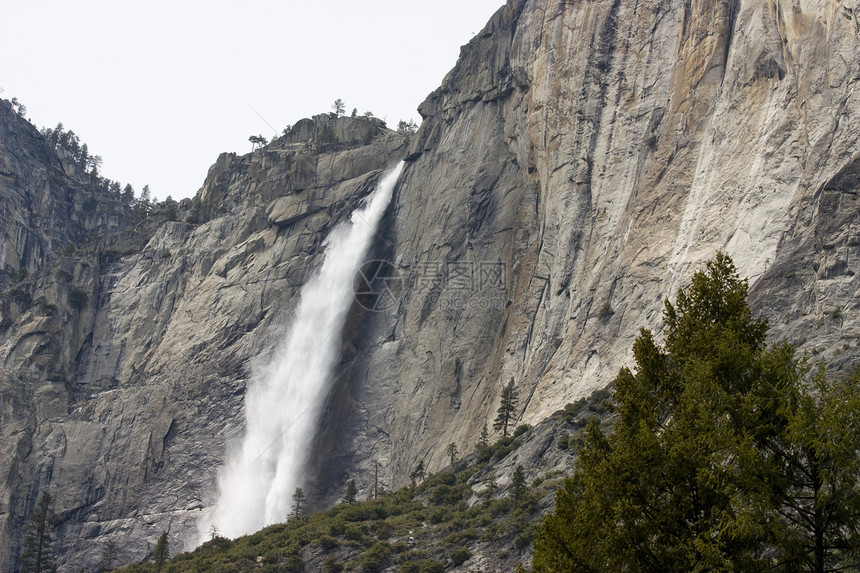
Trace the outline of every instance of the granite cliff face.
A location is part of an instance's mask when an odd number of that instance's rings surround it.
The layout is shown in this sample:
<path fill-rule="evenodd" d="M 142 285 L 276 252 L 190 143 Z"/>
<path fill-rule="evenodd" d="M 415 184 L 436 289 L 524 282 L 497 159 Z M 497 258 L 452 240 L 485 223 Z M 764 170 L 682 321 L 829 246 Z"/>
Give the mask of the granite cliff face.
<path fill-rule="evenodd" d="M 565 2 L 510 0 L 463 50 L 456 66 L 419 108 L 425 121 L 410 141 L 369 120 L 320 116 L 295 125 L 289 135 L 247 156 L 221 155 L 194 201 L 180 207 L 178 221 L 153 218 L 133 228 L 121 216 L 111 223 L 109 198 L 96 198 L 96 211 L 57 199 L 69 176 L 45 166 L 58 180 L 47 182 L 42 165 L 59 165 L 9 109 L 0 109 L 0 157 L 3 252 L 10 269 L 29 268 L 22 282 L 5 276 L 0 339 L 0 447 L 5 475 L 0 487 L 2 547 L 14 547 L 39 491 L 51 491 L 63 520 L 58 543 L 69 569 L 97 559 L 101 539 L 116 539 L 122 561 L 143 558 L 163 528 L 177 541 L 187 536 L 200 510 L 213 502 L 215 477 L 227 443 L 241 433 L 244 385 L 257 358 L 265 357 L 288 322 L 297 290 L 317 265 L 325 233 L 370 191 L 384 166 L 405 156 L 408 162 L 372 257 L 389 262 L 400 274 L 397 305 L 373 312 L 356 305 L 348 323 L 337 381 L 321 426 L 307 488 L 318 505 L 335 500 L 349 475 L 366 487 L 376 461 L 388 486 L 399 486 L 420 459 L 433 470 L 445 465 L 445 446 L 452 441 L 467 451 L 497 407 L 501 385 L 514 378 L 521 397 L 518 421 L 531 423 L 612 380 L 640 326 L 659 327 L 662 304 L 717 249 L 725 249 L 751 281 L 754 307 L 770 319 L 773 337 L 786 337 L 838 369 L 851 366 L 858 354 L 859 323 L 855 320 L 860 172 L 860 100 L 854 89 L 860 74 L 860 2 L 647 1 Z M 35 205 L 33 220 L 76 221 L 99 236 L 69 238 L 62 224 L 26 223 L 24 205 Z M 80 247 L 67 257 L 58 250 L 68 242 Z"/>
<path fill-rule="evenodd" d="M 513 377 L 520 387 L 521 421 L 533 423 L 559 406 L 609 382 L 626 361 L 639 326 L 659 327 L 663 302 L 720 248 L 729 252 L 752 282 L 754 306 L 771 320 L 773 336 L 786 337 L 839 368 L 850 365 L 857 354 L 858 324 L 854 321 L 857 230 L 858 98 L 854 91 L 860 43 L 855 3 L 719 2 L 553 2 L 510 1 L 463 51 L 457 66 L 419 108 L 425 119 L 409 150 L 410 161 L 392 217 L 389 255 L 408 278 L 399 309 L 372 322 L 364 369 L 350 380 L 350 392 L 362 396 L 365 427 L 379 428 L 374 444 L 401 484 L 406 469 L 425 458 L 436 468 L 444 462 L 444 443 L 471 444 L 496 409 L 501 385 Z M 339 435 L 358 436 L 351 450 L 367 450 L 357 426 Z M 504 274 L 501 290 L 493 281 L 494 265 Z"/>
<path fill-rule="evenodd" d="M 16 271 L 3 276 L 3 328 L 0 332 L 0 403 L 3 480 L 0 484 L 0 526 L 3 532 L 2 571 L 11 569 L 27 518 L 40 491 L 51 491 L 62 521 L 57 533 L 61 562 L 70 569 L 99 561 L 99 538 L 117 540 L 120 564 L 146 557 L 160 531 L 170 529 L 175 549 L 193 529 L 199 510 L 214 499 L 214 481 L 228 442 L 242 431 L 242 398 L 253 359 L 271 351 L 296 302 L 295 294 L 319 262 L 324 237 L 373 187 L 382 170 L 405 155 L 405 137 L 385 130 L 378 120 L 320 117 L 298 123 L 289 135 L 243 158 L 224 153 L 216 162 L 194 202 L 184 201 L 172 221 L 158 213 L 132 228 L 126 215 L 117 229 L 102 224 L 101 234 L 76 241 L 77 249 L 43 249 L 22 280 Z M 42 226 L 32 228 L 31 244 L 46 244 L 60 225 L 51 223 L 56 186 L 41 194 L 32 182 L 42 169 L 58 171 L 46 147 L 45 158 L 24 157 L 22 166 L 4 180 L 3 196 L 22 196 L 21 204 L 49 204 Z M 37 131 L 2 107 L 0 140 L 8 151 L 11 130 L 23 129 L 40 145 Z M 57 187 L 68 188 L 76 202 L 84 191 L 57 171 Z M 327 129 L 340 141 L 317 146 L 317 136 Z M 6 260 L 10 270 L 17 271 L 24 257 Z M 102 210 L 111 197 L 95 197 Z M 74 202 L 60 203 L 74 215 Z"/>

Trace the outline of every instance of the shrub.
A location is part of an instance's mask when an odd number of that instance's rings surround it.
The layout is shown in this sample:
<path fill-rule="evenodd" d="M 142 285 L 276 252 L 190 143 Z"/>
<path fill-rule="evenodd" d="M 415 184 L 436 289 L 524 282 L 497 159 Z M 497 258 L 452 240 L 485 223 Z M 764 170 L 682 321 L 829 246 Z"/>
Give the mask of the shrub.
<path fill-rule="evenodd" d="M 454 488 L 444 483 L 436 486 L 429 497 L 430 502 L 435 505 L 448 505 L 456 503 L 461 497 L 458 488 Z"/>
<path fill-rule="evenodd" d="M 462 564 L 466 561 L 471 558 L 472 554 L 467 548 L 463 547 L 457 547 L 450 552 L 449 557 L 454 565 L 458 566 Z"/>
<path fill-rule="evenodd" d="M 564 407 L 563 416 L 566 423 L 582 426 L 585 426 L 585 420 L 579 419 L 582 412 L 588 411 L 597 414 L 602 414 L 607 413 L 610 409 L 611 403 L 612 387 L 607 387 L 593 392 L 590 396 L 582 398 L 573 403 L 569 403 Z"/>
<path fill-rule="evenodd" d="M 409 549 L 407 544 L 403 541 L 399 541 L 394 543 L 390 547 L 392 553 L 397 554 L 401 554 L 405 552 Z"/>
<path fill-rule="evenodd" d="M 445 568 L 443 563 L 439 561 L 431 559 L 420 562 L 420 573 L 443 573 Z"/>
<path fill-rule="evenodd" d="M 340 573 L 343 569 L 343 565 L 339 563 L 337 559 L 333 556 L 328 556 L 323 562 L 322 567 L 324 573 Z"/>
<path fill-rule="evenodd" d="M 383 541 L 389 538 L 393 533 L 393 527 L 385 521 L 380 521 L 375 527 L 374 531 L 375 535 L 378 539 Z"/>
<path fill-rule="evenodd" d="M 656 149 L 658 139 L 656 133 L 652 133 L 647 137 L 646 142 L 646 144 L 648 148 L 652 150 Z"/>
<path fill-rule="evenodd" d="M 7 271 L 12 281 L 17 283 L 22 281 L 26 279 L 28 275 L 28 271 L 26 267 L 22 267 L 16 270 L 9 270 Z"/>
<path fill-rule="evenodd" d="M 346 525 L 343 535 L 350 540 L 361 542 L 363 541 L 367 534 L 368 526 L 364 523 L 351 523 Z"/>
<path fill-rule="evenodd" d="M 516 438 L 522 435 L 527 432 L 531 429 L 531 426 L 527 424 L 522 424 L 517 427 L 514 432 L 512 438 Z"/>
<path fill-rule="evenodd" d="M 524 531 L 516 535 L 514 539 L 514 545 L 516 549 L 522 551 L 531 545 L 532 541 L 532 534 Z"/>
<path fill-rule="evenodd" d="M 337 548 L 340 544 L 338 540 L 334 537 L 329 535 L 321 535 L 315 542 L 322 548 L 327 550 L 331 550 Z"/>
<path fill-rule="evenodd" d="M 332 129 L 328 127 L 324 127 L 317 136 L 316 141 L 317 147 L 322 150 L 324 150 L 330 146 L 331 146 L 339 141 L 336 135 Z"/>
<path fill-rule="evenodd" d="M 452 512 L 450 508 L 443 506 L 432 509 L 428 515 L 428 519 L 431 523 L 436 524 L 446 522 L 451 518 Z"/>
<path fill-rule="evenodd" d="M 614 312 L 609 301 L 606 301 L 599 310 L 598 317 L 601 320 L 605 320 L 609 318 Z"/>
<path fill-rule="evenodd" d="M 425 559 L 418 562 L 418 573 L 443 573 L 445 569 L 444 563 L 433 559 Z"/>
<path fill-rule="evenodd" d="M 328 526 L 328 531 L 329 535 L 335 536 L 339 536 L 344 535 L 345 531 L 346 525 L 342 520 L 337 519 L 330 522 Z"/>
<path fill-rule="evenodd" d="M 78 311 L 79 311 L 86 307 L 88 302 L 88 298 L 87 294 L 83 291 L 78 289 L 72 289 L 68 294 L 67 300 L 70 307 Z"/>
<path fill-rule="evenodd" d="M 511 511 L 514 506 L 513 500 L 509 498 L 503 498 L 501 499 L 496 499 L 492 500 L 489 509 L 490 514 L 495 518 L 497 518 Z"/>
<path fill-rule="evenodd" d="M 300 555 L 290 555 L 279 569 L 279 571 L 286 573 L 305 573 L 305 565 L 303 559 Z"/>
<path fill-rule="evenodd" d="M 358 560 L 361 567 L 361 571 L 369 573 L 374 573 L 380 571 L 383 563 L 388 557 L 391 551 L 390 546 L 384 542 L 377 542 L 359 556 Z"/>
<path fill-rule="evenodd" d="M 22 307 L 29 307 L 32 303 L 32 298 L 30 294 L 22 289 L 18 288 L 14 288 L 9 291 L 7 296 L 9 300 L 16 303 Z"/>
<path fill-rule="evenodd" d="M 496 443 L 486 448 L 480 448 L 476 460 L 478 464 L 483 463 L 489 460 L 493 457 L 500 460 L 516 449 L 517 445 L 514 440 L 513 436 L 501 437 Z"/>

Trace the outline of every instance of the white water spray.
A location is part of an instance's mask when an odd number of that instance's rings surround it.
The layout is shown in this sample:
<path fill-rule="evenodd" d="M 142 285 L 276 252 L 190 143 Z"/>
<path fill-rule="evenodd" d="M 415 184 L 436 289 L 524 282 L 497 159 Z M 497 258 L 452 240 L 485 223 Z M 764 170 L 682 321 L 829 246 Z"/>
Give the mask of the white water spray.
<path fill-rule="evenodd" d="M 219 476 L 219 497 L 214 510 L 198 522 L 199 542 L 207 540 L 213 524 L 223 535 L 231 538 L 256 531 L 269 524 L 286 521 L 290 508 L 292 495 L 302 484 L 302 477 L 324 400 L 330 391 L 333 366 L 339 354 L 342 329 L 353 298 L 353 277 L 364 259 L 403 167 L 402 161 L 395 169 L 384 176 L 364 207 L 353 213 L 349 223 L 338 225 L 325 241 L 324 263 L 319 271 L 302 288 L 299 302 L 292 326 L 276 351 L 271 363 L 254 377 L 247 390 L 245 400 L 246 431 L 241 447 L 228 459 Z"/>

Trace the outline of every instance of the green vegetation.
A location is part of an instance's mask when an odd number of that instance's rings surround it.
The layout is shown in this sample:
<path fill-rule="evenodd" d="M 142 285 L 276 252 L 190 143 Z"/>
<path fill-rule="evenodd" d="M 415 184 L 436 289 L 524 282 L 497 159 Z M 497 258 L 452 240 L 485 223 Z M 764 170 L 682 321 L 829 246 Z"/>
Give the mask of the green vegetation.
<path fill-rule="evenodd" d="M 328 150 L 340 141 L 334 131 L 329 126 L 324 126 L 317 135 L 315 143 L 318 150 L 322 152 Z"/>
<path fill-rule="evenodd" d="M 649 149 L 654 150 L 657 148 L 658 139 L 657 134 L 652 132 L 646 139 L 646 145 Z"/>
<path fill-rule="evenodd" d="M 257 148 L 263 148 L 268 142 L 267 138 L 262 135 L 251 135 L 248 139 L 252 146 L 252 152 Z"/>
<path fill-rule="evenodd" d="M 17 97 L 12 97 L 9 101 L 12 106 L 13 110 L 21 117 L 26 119 L 27 110 L 26 106 L 17 99 Z"/>
<path fill-rule="evenodd" d="M 20 288 L 13 288 L 6 294 L 6 298 L 10 301 L 15 303 L 22 307 L 26 308 L 32 305 L 32 296 L 26 291 Z"/>
<path fill-rule="evenodd" d="M 8 265 L 4 271 L 10 278 L 14 282 L 16 283 L 24 281 L 29 275 L 28 271 L 26 267 L 22 267 L 18 269 L 14 269 Z"/>
<path fill-rule="evenodd" d="M 256 572 L 292 571 L 355 572 L 399 571 L 428 572 L 444 571 L 449 564 L 461 565 L 472 557 L 478 546 L 487 555 L 507 555 L 512 559 L 529 548 L 541 518 L 537 501 L 549 499 L 563 480 L 543 476 L 531 488 L 527 485 L 524 468 L 520 466 L 514 487 L 501 490 L 496 485 L 480 495 L 474 490 L 494 480 L 485 463 L 479 463 L 471 456 L 458 461 L 453 470 L 430 476 L 414 475 L 423 482 L 366 501 L 348 500 L 356 494 L 344 496 L 345 502 L 319 513 L 290 518 L 287 522 L 270 526 L 259 532 L 233 540 L 224 539 L 213 530 L 212 538 L 194 551 L 178 555 L 163 564 L 162 571 L 172 573 L 213 571 Z M 156 562 L 150 561 L 121 569 L 132 573 L 155 572 Z M 502 440 L 519 443 L 523 441 L 509 437 Z M 487 447 L 498 450 L 497 443 Z"/>
<path fill-rule="evenodd" d="M 409 135 L 417 132 L 418 125 L 412 120 L 407 121 L 401 120 L 398 122 L 397 133 Z"/>
<path fill-rule="evenodd" d="M 134 195 L 130 185 L 126 185 L 127 193 L 122 192 L 120 183 L 101 176 L 100 171 L 102 160 L 101 156 L 91 154 L 86 143 L 82 143 L 79 137 L 71 130 L 66 130 L 61 122 L 54 128 L 42 127 L 40 132 L 51 148 L 70 161 L 88 182 L 119 198 L 123 199 L 127 206 L 132 206 Z"/>
<path fill-rule="evenodd" d="M 70 291 L 67 296 L 68 303 L 71 308 L 78 311 L 83 310 L 87 306 L 88 300 L 88 295 L 83 291 L 75 288 Z"/>
<path fill-rule="evenodd" d="M 598 313 L 598 318 L 602 321 L 607 320 L 610 316 L 614 314 L 614 312 L 609 301 L 606 301 L 601 307 Z"/>
<path fill-rule="evenodd" d="M 169 544 L 166 530 L 165 532 L 164 530 L 159 537 L 153 551 L 152 560 L 155 566 L 155 572 L 160 573 L 165 564 L 169 558 Z"/>
<path fill-rule="evenodd" d="M 302 516 L 304 509 L 303 507 L 306 500 L 303 488 L 297 487 L 292 497 L 292 511 L 291 516 L 294 518 L 298 518 Z"/>
<path fill-rule="evenodd" d="M 92 155 L 86 143 L 82 143 L 79 137 L 71 130 L 66 130 L 61 122 L 54 128 L 42 127 L 40 132 L 50 147 L 67 163 L 71 163 L 76 169 L 76 178 L 81 181 L 112 195 L 126 207 L 132 209 L 132 221 L 136 223 L 147 218 L 156 202 L 150 196 L 149 185 L 144 185 L 140 198 L 136 199 L 134 189 L 130 184 L 123 185 L 119 182 L 103 177 L 100 173 L 102 158 L 97 155 Z M 164 205 L 169 220 L 174 220 L 177 204 L 169 196 Z M 97 207 L 98 203 L 94 197 L 89 197 L 84 202 L 83 207 L 85 211 L 94 211 Z M 67 245 L 63 253 L 70 257 L 74 252 L 74 245 Z"/>
<path fill-rule="evenodd" d="M 467 548 L 463 547 L 458 547 L 449 552 L 449 557 L 452 562 L 455 566 L 459 566 L 466 561 L 471 558 L 472 554 Z"/>
<path fill-rule="evenodd" d="M 515 412 L 517 401 L 517 393 L 513 378 L 511 378 L 508 384 L 503 388 L 501 396 L 501 401 L 497 412 L 497 416 L 494 422 L 494 430 L 503 430 L 503 437 L 507 437 L 509 423 Z"/>
<path fill-rule="evenodd" d="M 23 573 L 44 573 L 56 571 L 55 559 L 52 549 L 53 538 L 52 533 L 57 520 L 52 508 L 52 497 L 47 493 L 43 493 L 38 500 L 26 531 L 20 558 Z"/>
<path fill-rule="evenodd" d="M 351 504 L 356 503 L 357 499 L 357 489 L 354 478 L 347 483 L 347 488 L 345 494 L 343 498 L 344 503 Z"/>
<path fill-rule="evenodd" d="M 456 443 L 452 442 L 447 446 L 446 453 L 449 455 L 450 463 L 453 467 L 455 465 L 459 452 Z"/>
<path fill-rule="evenodd" d="M 615 378 L 613 395 L 614 431 L 606 435 L 594 418 L 589 419 L 575 473 L 557 493 L 555 512 L 545 519 L 536 537 L 534 571 L 823 571 L 854 570 L 860 565 L 860 431 L 860 374 L 830 381 L 822 367 L 814 371 L 785 343 L 765 345 L 767 322 L 754 318 L 747 303 L 748 282 L 740 279 L 729 257 L 721 253 L 693 278 L 692 285 L 678 294 L 676 305 L 665 303 L 665 346 L 659 346 L 651 332 L 643 329 L 632 348 L 637 367 L 636 374 L 625 368 Z"/>
<path fill-rule="evenodd" d="M 522 465 L 517 465 L 513 475 L 511 489 L 511 497 L 514 501 L 514 507 L 518 508 L 520 504 L 524 499 L 527 492 L 527 488 L 524 470 Z"/>
<path fill-rule="evenodd" d="M 112 571 L 117 557 L 117 550 L 116 545 L 113 540 L 109 540 L 102 550 L 101 557 L 97 569 L 100 573 Z"/>
<path fill-rule="evenodd" d="M 410 475 L 411 483 L 412 487 L 415 487 L 416 483 L 425 481 L 426 474 L 424 465 L 424 461 L 419 461 L 419 463 Z"/>

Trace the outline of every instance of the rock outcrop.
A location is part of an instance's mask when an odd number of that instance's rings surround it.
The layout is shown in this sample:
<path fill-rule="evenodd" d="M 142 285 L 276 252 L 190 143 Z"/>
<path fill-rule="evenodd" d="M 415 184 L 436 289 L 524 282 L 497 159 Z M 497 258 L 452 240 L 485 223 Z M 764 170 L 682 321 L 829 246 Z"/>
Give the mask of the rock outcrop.
<path fill-rule="evenodd" d="M 449 442 L 467 452 L 497 408 L 502 385 L 513 377 L 520 392 L 517 422 L 532 423 L 610 381 L 624 363 L 639 326 L 659 328 L 663 302 L 720 248 L 750 277 L 754 307 L 771 321 L 773 337 L 786 337 L 839 370 L 856 361 L 860 323 L 855 319 L 860 173 L 860 97 L 855 93 L 860 47 L 858 2 L 647 1 L 569 2 L 510 0 L 466 47 L 453 70 L 419 108 L 425 120 L 412 138 L 391 132 L 372 119 L 320 116 L 297 123 L 287 135 L 246 156 L 221 155 L 194 201 L 179 208 L 179 220 L 151 219 L 131 228 L 104 196 L 84 210 L 77 190 L 63 201 L 59 189 L 77 189 L 33 129 L 0 105 L 0 224 L 5 265 L 0 343 L 0 445 L 4 474 L 0 487 L 1 555 L 16 546 L 39 491 L 50 490 L 62 518 L 57 545 L 67 570 L 97 561 L 102 541 L 115 539 L 121 563 L 145 557 L 161 531 L 169 529 L 175 548 L 214 497 L 215 478 L 228 442 L 241 432 L 242 395 L 255 362 L 265 359 L 289 321 L 298 289 L 317 265 L 324 236 L 370 191 L 384 166 L 406 156 L 407 165 L 373 253 L 401 273 L 396 306 L 370 311 L 357 304 L 349 319 L 335 388 L 320 427 L 306 490 L 317 505 L 335 500 L 349 475 L 367 483 L 377 461 L 387 487 L 402 485 L 420 460 L 432 471 L 444 466 Z"/>
<path fill-rule="evenodd" d="M 373 189 L 382 170 L 405 155 L 406 137 L 383 129 L 377 120 L 319 116 L 264 148 L 244 157 L 224 153 L 216 162 L 196 198 L 176 211 L 181 221 L 154 217 L 119 232 L 105 223 L 72 250 L 44 248 L 30 259 L 31 274 L 12 285 L 6 278 L 0 339 L 0 408 L 4 478 L 0 486 L 0 525 L 4 534 L 1 570 L 12 569 L 26 520 L 40 491 L 51 490 L 61 522 L 57 536 L 62 565 L 70 569 L 98 562 L 101 546 L 97 539 L 116 541 L 121 564 L 147 556 L 161 530 L 170 530 L 174 548 L 181 547 L 202 507 L 213 501 L 215 478 L 228 441 L 241 431 L 243 394 L 253 359 L 270 352 L 288 322 L 299 289 L 317 265 L 327 231 Z M 43 203 L 32 175 L 39 166 L 32 160 L 21 170 L 9 196 L 21 195 L 23 204 Z M 44 225 L 30 229 L 36 239 L 19 232 L 31 244 L 47 244 L 58 227 L 44 215 Z M 27 129 L 38 144 L 38 133 L 21 119 L 7 114 L 1 122 L 0 142 L 8 142 L 6 128 Z M 324 128 L 336 133 L 322 152 L 316 138 Z M 15 277 L 26 258 L 6 258 Z M 361 129 L 362 142 L 339 138 Z M 111 204 L 111 197 L 100 197 L 96 212 Z M 59 204 L 70 212 L 76 204 L 68 202 Z"/>
<path fill-rule="evenodd" d="M 364 427 L 379 428 L 374 445 L 398 483 L 419 460 L 431 460 L 431 469 L 444 462 L 443 443 L 471 444 L 498 406 L 501 386 L 513 377 L 520 387 L 521 421 L 533 423 L 562 405 L 608 383 L 629 359 L 629 350 L 640 325 L 659 329 L 663 302 L 720 248 L 728 252 L 752 282 L 755 307 L 771 320 L 773 336 L 785 337 L 841 369 L 857 357 L 856 289 L 857 169 L 860 100 L 855 92 L 860 44 L 856 3 L 723 2 L 549 2 L 518 0 L 509 2 L 462 51 L 457 65 L 419 108 L 425 119 L 412 145 L 389 235 L 391 256 L 407 278 L 400 307 L 376 324 L 364 372 L 350 379 L 350 392 L 361 396 Z M 366 432 L 339 432 L 358 437 L 351 451 L 367 451 Z"/>

